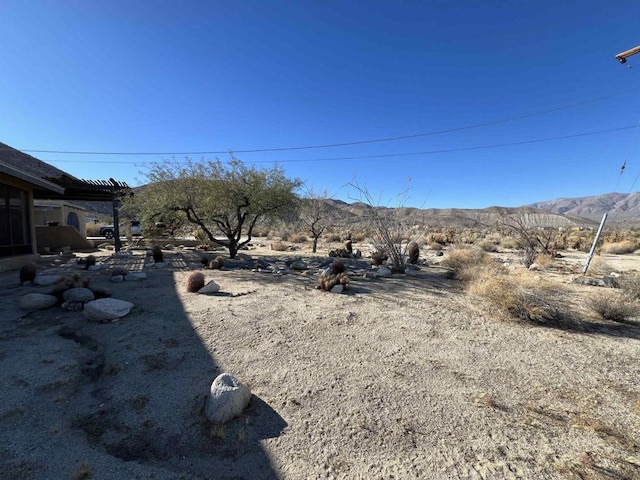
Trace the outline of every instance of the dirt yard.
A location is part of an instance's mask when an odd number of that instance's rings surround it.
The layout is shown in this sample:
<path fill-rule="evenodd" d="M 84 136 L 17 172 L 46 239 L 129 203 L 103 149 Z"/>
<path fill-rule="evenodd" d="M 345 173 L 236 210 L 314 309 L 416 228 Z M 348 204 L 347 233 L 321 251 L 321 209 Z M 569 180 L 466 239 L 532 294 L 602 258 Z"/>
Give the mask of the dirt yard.
<path fill-rule="evenodd" d="M 46 257 L 39 263 L 40 273 L 78 273 L 91 277 L 91 286 L 108 288 L 114 297 L 136 304 L 131 313 L 116 323 L 88 323 L 80 312 L 68 312 L 59 307 L 27 313 L 17 302 L 25 293 L 50 291 L 50 287 L 19 285 L 17 271 L 0 274 L 3 291 L 0 307 L 0 476 L 4 479 L 306 479 L 310 478 L 531 479 L 640 479 L 640 324 L 615 324 L 584 317 L 584 329 L 544 327 L 498 320 L 464 293 L 462 285 L 436 264 L 440 257 L 427 253 L 425 266 L 391 278 L 369 279 L 361 277 L 362 262 L 350 264 L 351 286 L 343 295 L 318 291 L 316 271 L 328 262 L 325 257 L 312 257 L 309 251 L 273 252 L 266 245 L 247 252 L 255 268 L 204 271 L 222 288 L 215 296 L 187 293 L 183 283 L 191 270 L 199 267 L 200 254 L 190 251 L 165 251 L 168 268 L 155 269 L 145 251 L 134 251 L 132 257 L 112 258 L 106 250 L 100 253 L 105 269 L 86 273 L 73 257 Z M 250 386 L 254 397 L 244 414 L 221 427 L 209 425 L 203 414 L 204 398 L 214 377 L 228 371 Z M 573 304 L 600 288 L 570 284 L 575 273 L 539 272 L 568 287 Z M 117 283 L 109 282 L 114 267 L 147 273 L 147 280 Z M 607 265 L 633 270 L 640 270 L 640 256 L 607 258 Z M 567 271 L 578 271 L 586 254 L 570 253 L 563 260 Z M 311 267 L 308 271 L 287 269 L 299 257 Z"/>

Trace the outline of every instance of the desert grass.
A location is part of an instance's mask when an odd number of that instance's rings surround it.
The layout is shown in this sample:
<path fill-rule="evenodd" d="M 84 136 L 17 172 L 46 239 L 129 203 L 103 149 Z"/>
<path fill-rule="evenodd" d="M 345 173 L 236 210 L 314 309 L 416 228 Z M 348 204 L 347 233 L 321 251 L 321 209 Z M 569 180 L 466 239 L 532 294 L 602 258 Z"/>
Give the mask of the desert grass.
<path fill-rule="evenodd" d="M 479 248 L 462 246 L 455 246 L 449 250 L 445 257 L 440 263 L 440 265 L 451 270 L 454 278 L 464 281 L 470 281 L 493 262 L 486 252 Z"/>
<path fill-rule="evenodd" d="M 536 277 L 530 272 L 525 270 L 515 273 L 495 267 L 486 268 L 466 269 L 467 281 L 467 290 L 469 294 L 485 301 L 488 308 L 504 319 L 511 319 L 552 326 L 570 325 L 575 326 L 577 321 L 575 316 L 562 300 L 562 291 L 557 284 L 547 283 Z"/>
<path fill-rule="evenodd" d="M 619 286 L 627 297 L 636 300 L 640 300 L 640 274 L 636 273 L 627 273 L 618 278 L 617 282 Z"/>
<path fill-rule="evenodd" d="M 633 241 L 627 240 L 611 243 L 606 243 L 601 247 L 601 251 L 604 253 L 619 255 L 625 255 L 634 253 L 638 248 L 638 243 Z"/>
<path fill-rule="evenodd" d="M 617 322 L 626 323 L 640 314 L 640 306 L 637 301 L 618 291 L 608 291 L 604 292 L 600 292 L 592 296 L 587 299 L 587 306 L 603 319 Z"/>
<path fill-rule="evenodd" d="M 282 252 L 283 251 L 287 251 L 288 247 L 284 242 L 280 241 L 272 241 L 270 245 L 271 246 L 271 250 L 276 251 Z"/>
<path fill-rule="evenodd" d="M 88 463 L 84 462 L 80 462 L 76 467 L 72 475 L 72 480 L 88 480 L 92 478 L 94 474 L 93 470 Z"/>

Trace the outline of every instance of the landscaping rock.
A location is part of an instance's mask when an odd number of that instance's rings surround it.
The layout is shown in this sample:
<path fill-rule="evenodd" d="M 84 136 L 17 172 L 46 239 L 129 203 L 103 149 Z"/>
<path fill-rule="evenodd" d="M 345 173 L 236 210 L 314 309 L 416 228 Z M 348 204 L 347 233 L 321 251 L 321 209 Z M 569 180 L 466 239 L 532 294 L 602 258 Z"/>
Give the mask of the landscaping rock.
<path fill-rule="evenodd" d="M 97 265 L 93 265 L 89 266 L 87 270 L 90 271 L 96 271 L 100 270 L 104 268 L 104 265 L 100 264 L 95 264 Z"/>
<path fill-rule="evenodd" d="M 168 265 L 167 264 L 166 262 L 157 262 L 152 266 L 157 269 L 164 268 Z"/>
<path fill-rule="evenodd" d="M 95 298 L 93 291 L 87 288 L 78 287 L 69 289 L 63 292 L 63 297 L 65 301 L 70 302 L 86 302 L 94 300 Z"/>
<path fill-rule="evenodd" d="M 55 284 L 63 277 L 60 275 L 37 275 L 34 282 L 36 285 L 45 286 L 50 286 Z"/>
<path fill-rule="evenodd" d="M 83 315 L 90 321 L 102 321 L 122 318 L 129 313 L 134 304 L 130 302 L 112 298 L 104 298 L 92 301 L 85 304 Z"/>
<path fill-rule="evenodd" d="M 392 272 L 389 268 L 385 267 L 379 267 L 376 273 L 377 273 L 377 276 L 385 278 L 391 277 L 392 276 Z"/>
<path fill-rule="evenodd" d="M 49 308 L 57 303 L 57 297 L 52 295 L 43 294 L 37 293 L 31 293 L 24 296 L 20 299 L 20 307 L 25 310 L 30 311 L 41 310 Z"/>
<path fill-rule="evenodd" d="M 344 290 L 344 285 L 340 284 L 338 284 L 331 288 L 330 292 L 333 293 L 342 293 Z"/>
<path fill-rule="evenodd" d="M 110 279 L 110 281 L 115 283 L 119 282 L 123 282 L 125 277 L 124 275 L 112 275 Z"/>
<path fill-rule="evenodd" d="M 301 261 L 296 261 L 291 264 L 290 268 L 293 270 L 299 271 L 303 271 L 308 269 L 308 267 L 306 263 L 300 260 Z"/>
<path fill-rule="evenodd" d="M 134 272 L 132 273 L 128 273 L 124 278 L 125 281 L 137 281 L 144 280 L 147 278 L 146 273 L 142 272 Z"/>
<path fill-rule="evenodd" d="M 210 280 L 205 286 L 198 290 L 198 293 L 203 294 L 207 294 L 216 293 L 220 290 L 220 286 L 217 284 L 212 280 Z"/>
<path fill-rule="evenodd" d="M 210 392 L 205 405 L 205 414 L 210 421 L 216 423 L 224 423 L 240 414 L 248 405 L 251 397 L 251 393 L 248 387 L 240 382 L 232 375 L 228 373 L 224 373 L 215 378 L 210 388 Z"/>

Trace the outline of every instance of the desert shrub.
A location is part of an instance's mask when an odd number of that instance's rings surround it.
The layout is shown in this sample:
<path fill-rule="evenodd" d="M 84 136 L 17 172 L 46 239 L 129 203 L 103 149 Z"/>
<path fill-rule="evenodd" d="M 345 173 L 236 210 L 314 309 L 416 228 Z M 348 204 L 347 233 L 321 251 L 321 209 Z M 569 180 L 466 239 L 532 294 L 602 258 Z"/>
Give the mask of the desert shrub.
<path fill-rule="evenodd" d="M 185 283 L 187 291 L 193 293 L 199 290 L 204 287 L 205 283 L 205 278 L 203 273 L 199 272 L 191 272 L 187 277 Z"/>
<path fill-rule="evenodd" d="M 289 239 L 292 243 L 303 243 L 307 241 L 307 236 L 303 234 L 299 233 L 298 233 L 291 235 Z"/>
<path fill-rule="evenodd" d="M 547 268 L 553 264 L 554 260 L 553 256 L 546 254 L 540 253 L 542 254 L 538 254 L 535 260 L 535 263 L 540 266 L 544 268 Z"/>
<path fill-rule="evenodd" d="M 100 228 L 104 225 L 92 223 L 86 223 L 85 228 L 86 226 L 86 236 L 91 237 L 95 237 L 100 236 Z"/>
<path fill-rule="evenodd" d="M 501 239 L 500 243 L 500 247 L 504 249 L 513 250 L 520 248 L 521 245 L 517 238 L 506 236 Z"/>
<path fill-rule="evenodd" d="M 354 242 L 360 243 L 367 239 L 367 235 L 365 232 L 359 231 L 354 231 L 351 236 L 351 240 Z"/>
<path fill-rule="evenodd" d="M 482 250 L 478 248 L 466 247 L 457 247 L 451 249 L 439 264 L 452 270 L 454 278 L 462 280 L 469 280 L 473 275 L 475 270 L 481 267 L 485 267 L 491 263 L 490 257 Z"/>
<path fill-rule="evenodd" d="M 498 252 L 499 248 L 499 244 L 492 240 L 488 239 L 484 239 L 477 243 L 477 246 L 481 249 L 486 252 Z"/>
<path fill-rule="evenodd" d="M 330 233 L 325 238 L 327 242 L 341 242 L 342 240 L 341 235 L 337 233 Z"/>
<path fill-rule="evenodd" d="M 551 288 L 539 283 L 535 283 L 527 276 L 515 276 L 504 271 L 499 271 L 492 268 L 481 269 L 468 283 L 468 293 L 487 301 L 490 307 L 506 317 L 541 324 L 551 325 L 573 321 L 571 313 L 557 299 L 557 288 Z"/>
<path fill-rule="evenodd" d="M 623 275 L 617 279 L 618 284 L 626 296 L 632 299 L 636 300 L 640 300 L 640 274 L 636 273 L 637 274 L 626 273 L 628 274 Z"/>
<path fill-rule="evenodd" d="M 587 305 L 592 311 L 598 314 L 601 318 L 617 322 L 626 322 L 630 319 L 640 314 L 640 307 L 636 301 L 619 292 L 611 291 L 599 292 L 588 298 Z"/>
<path fill-rule="evenodd" d="M 638 249 L 637 243 L 629 240 L 625 240 L 620 242 L 610 243 L 606 243 L 601 247 L 601 251 L 604 253 L 620 255 L 630 254 Z"/>
<path fill-rule="evenodd" d="M 414 265 L 418 263 L 420 252 L 418 243 L 414 242 L 410 242 L 407 249 L 408 251 L 408 261 L 409 263 Z"/>
<path fill-rule="evenodd" d="M 280 241 L 272 241 L 270 245 L 271 246 L 271 250 L 278 251 L 285 251 L 289 248 L 288 247 L 284 242 Z"/>

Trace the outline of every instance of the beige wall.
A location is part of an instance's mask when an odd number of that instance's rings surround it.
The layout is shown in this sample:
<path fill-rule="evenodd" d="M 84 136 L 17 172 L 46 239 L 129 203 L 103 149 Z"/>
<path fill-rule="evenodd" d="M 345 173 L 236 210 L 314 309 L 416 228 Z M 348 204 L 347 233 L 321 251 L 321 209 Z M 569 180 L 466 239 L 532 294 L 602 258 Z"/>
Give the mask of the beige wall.
<path fill-rule="evenodd" d="M 47 222 L 58 222 L 61 227 L 67 225 L 67 217 L 70 212 L 75 212 L 78 217 L 79 223 L 79 231 L 82 236 L 86 238 L 86 210 L 72 205 L 63 201 L 41 200 L 37 200 L 37 204 L 34 208 L 34 224 L 40 226 L 47 225 Z"/>

